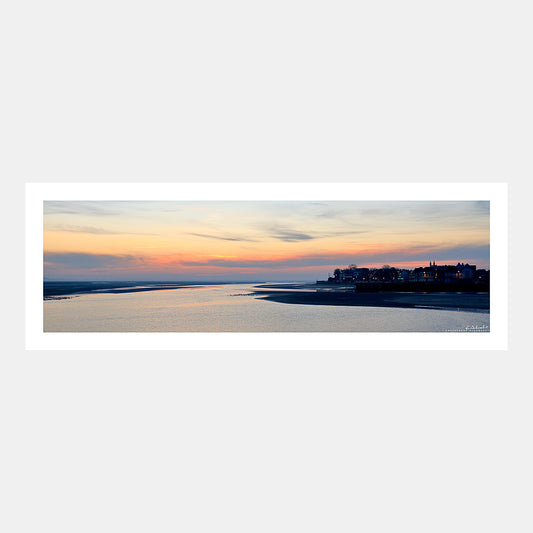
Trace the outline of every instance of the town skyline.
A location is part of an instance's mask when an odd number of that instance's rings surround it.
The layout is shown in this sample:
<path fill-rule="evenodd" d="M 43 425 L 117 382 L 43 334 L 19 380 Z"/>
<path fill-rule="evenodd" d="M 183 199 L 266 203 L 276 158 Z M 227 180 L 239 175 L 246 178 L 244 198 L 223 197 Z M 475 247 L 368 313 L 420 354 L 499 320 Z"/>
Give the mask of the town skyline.
<path fill-rule="evenodd" d="M 398 268 L 415 268 L 433 261 L 442 264 L 469 263 L 485 269 L 490 269 L 489 202 L 455 201 L 329 201 L 325 202 L 271 201 L 199 202 L 133 201 L 45 201 L 44 206 L 44 276 L 51 280 L 167 280 L 171 279 L 217 281 L 294 280 L 308 281 L 322 279 L 339 266 L 356 263 L 359 267 L 378 268 L 385 264 Z"/>
<path fill-rule="evenodd" d="M 461 283 L 490 284 L 490 269 L 477 268 L 475 264 L 464 263 L 450 264 L 438 264 L 434 261 L 430 261 L 428 265 L 415 267 L 410 269 L 385 265 L 381 267 L 368 268 L 353 264 L 345 268 L 336 268 L 332 277 L 330 273 L 327 280 L 317 280 L 317 284 L 334 283 L 352 283 L 359 284 L 388 283 L 424 283 L 433 282 L 449 284 Z"/>

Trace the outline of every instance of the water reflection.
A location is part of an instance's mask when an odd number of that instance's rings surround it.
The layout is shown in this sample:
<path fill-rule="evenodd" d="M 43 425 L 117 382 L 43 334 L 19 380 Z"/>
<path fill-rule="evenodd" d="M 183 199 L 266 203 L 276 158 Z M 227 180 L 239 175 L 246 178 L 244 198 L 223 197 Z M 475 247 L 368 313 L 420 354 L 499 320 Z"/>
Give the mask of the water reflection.
<path fill-rule="evenodd" d="M 421 332 L 444 331 L 487 331 L 489 326 L 489 313 L 426 309 L 420 308 L 414 309 L 287 304 L 261 299 L 255 293 L 256 285 L 232 285 L 200 286 L 144 292 L 108 294 L 85 294 L 69 299 L 44 301 L 44 332 L 146 332 L 334 332 L 389 332 L 408 331 Z"/>

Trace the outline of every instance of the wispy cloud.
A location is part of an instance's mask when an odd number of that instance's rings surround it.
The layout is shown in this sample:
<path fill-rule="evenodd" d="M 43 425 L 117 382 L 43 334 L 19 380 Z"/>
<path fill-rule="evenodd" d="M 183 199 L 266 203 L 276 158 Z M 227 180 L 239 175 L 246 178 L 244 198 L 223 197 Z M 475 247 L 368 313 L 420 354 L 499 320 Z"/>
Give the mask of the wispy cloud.
<path fill-rule="evenodd" d="M 366 230 L 329 231 L 314 232 L 297 230 L 285 225 L 279 225 L 267 228 L 267 237 L 287 242 L 296 242 L 317 239 L 329 238 L 337 236 L 352 235 L 367 233 Z"/>
<path fill-rule="evenodd" d="M 236 268 L 259 268 L 263 269 L 290 268 L 337 265 L 341 266 L 354 263 L 361 264 L 382 262 L 392 264 L 400 264 L 404 261 L 420 261 L 421 266 L 430 260 L 441 261 L 459 261 L 471 259 L 489 260 L 489 245 L 478 245 L 450 247 L 437 247 L 433 245 L 426 246 L 420 246 L 413 250 L 385 250 L 381 251 L 367 250 L 343 253 L 304 255 L 292 257 L 269 259 L 237 258 L 210 258 L 179 261 L 184 266 Z"/>
<path fill-rule="evenodd" d="M 257 242 L 257 240 L 238 236 L 222 235 L 216 235 L 201 233 L 187 233 L 190 235 L 203 238 L 219 240 L 230 241 Z"/>
<path fill-rule="evenodd" d="M 105 228 L 89 226 L 63 225 L 57 225 L 46 228 L 50 231 L 60 232 L 79 233 L 102 235 L 146 235 L 153 236 L 158 234 L 153 233 L 135 232 L 112 230 L 105 229 Z"/>
<path fill-rule="evenodd" d="M 286 226 L 277 226 L 272 228 L 271 232 L 268 236 L 285 242 L 296 242 L 300 241 L 309 240 L 315 238 L 313 235 L 299 231 L 290 229 Z"/>
<path fill-rule="evenodd" d="M 341 231 L 319 232 L 306 232 L 292 228 L 286 225 L 278 225 L 265 228 L 261 227 L 259 230 L 261 236 L 257 238 L 250 238 L 228 233 L 222 234 L 203 233 L 191 232 L 187 235 L 209 239 L 240 242 L 261 242 L 267 239 L 274 239 L 291 243 L 302 241 L 339 236 L 365 233 L 368 231 Z"/>
<path fill-rule="evenodd" d="M 117 215 L 120 212 L 115 208 L 116 202 L 104 201 L 95 202 L 83 201 L 44 201 L 44 215 L 60 214 L 71 215 L 107 216 Z"/>
<path fill-rule="evenodd" d="M 244 257 L 227 257 L 201 256 L 193 257 L 177 254 L 149 257 L 130 254 L 102 254 L 50 252 L 44 252 L 45 275 L 53 277 L 57 275 L 80 276 L 98 274 L 110 276 L 133 276 L 137 279 L 147 279 L 160 274 L 167 276 L 179 276 L 184 273 L 190 276 L 219 273 L 234 276 L 246 269 L 250 272 L 274 274 L 278 270 L 297 272 L 312 268 L 318 272 L 333 267 L 342 267 L 349 264 L 368 265 L 389 264 L 393 266 L 412 265 L 425 265 L 428 261 L 433 260 L 441 264 L 453 264 L 459 261 L 468 261 L 477 264 L 489 264 L 489 245 L 474 245 L 439 247 L 429 244 L 425 246 L 421 245 L 409 250 L 394 249 L 380 250 L 365 250 L 318 254 L 308 254 L 270 258 Z"/>
<path fill-rule="evenodd" d="M 107 254 L 72 253 L 50 252 L 44 252 L 44 263 L 49 266 L 55 265 L 75 269 L 89 269 L 98 268 L 121 267 L 128 267 L 145 264 L 143 258 L 137 256 L 125 254 L 119 255 Z"/>

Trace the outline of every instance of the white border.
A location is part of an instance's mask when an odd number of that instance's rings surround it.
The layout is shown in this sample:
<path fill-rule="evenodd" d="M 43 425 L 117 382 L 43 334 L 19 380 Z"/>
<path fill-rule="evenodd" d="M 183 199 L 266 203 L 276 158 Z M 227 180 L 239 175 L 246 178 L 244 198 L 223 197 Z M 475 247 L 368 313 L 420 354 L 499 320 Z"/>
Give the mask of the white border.
<path fill-rule="evenodd" d="M 108 349 L 141 350 L 287 350 L 451 350 L 506 350 L 508 346 L 507 333 L 507 183 L 269 183 L 26 183 L 26 254 L 25 258 L 26 278 L 26 350 L 93 350 Z M 182 201 L 239 200 L 382 200 L 490 200 L 490 230 L 491 308 L 490 333 L 43 333 L 43 202 L 47 200 L 178 200 Z"/>

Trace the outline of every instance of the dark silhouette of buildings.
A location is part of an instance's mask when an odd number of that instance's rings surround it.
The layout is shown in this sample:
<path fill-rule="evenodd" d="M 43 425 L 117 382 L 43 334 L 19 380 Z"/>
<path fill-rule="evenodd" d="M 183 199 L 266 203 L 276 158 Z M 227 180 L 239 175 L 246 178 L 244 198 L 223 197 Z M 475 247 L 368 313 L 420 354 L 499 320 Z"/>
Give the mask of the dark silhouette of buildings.
<path fill-rule="evenodd" d="M 437 265 L 435 261 L 431 262 L 425 267 L 420 266 L 413 269 L 398 269 L 385 264 L 380 268 L 359 268 L 355 264 L 343 269 L 337 268 L 327 281 L 320 283 L 354 284 L 360 286 L 376 284 L 423 284 L 432 283 L 440 285 L 461 284 L 488 286 L 490 281 L 490 270 L 477 269 L 475 265 L 459 262 L 455 265 Z"/>

